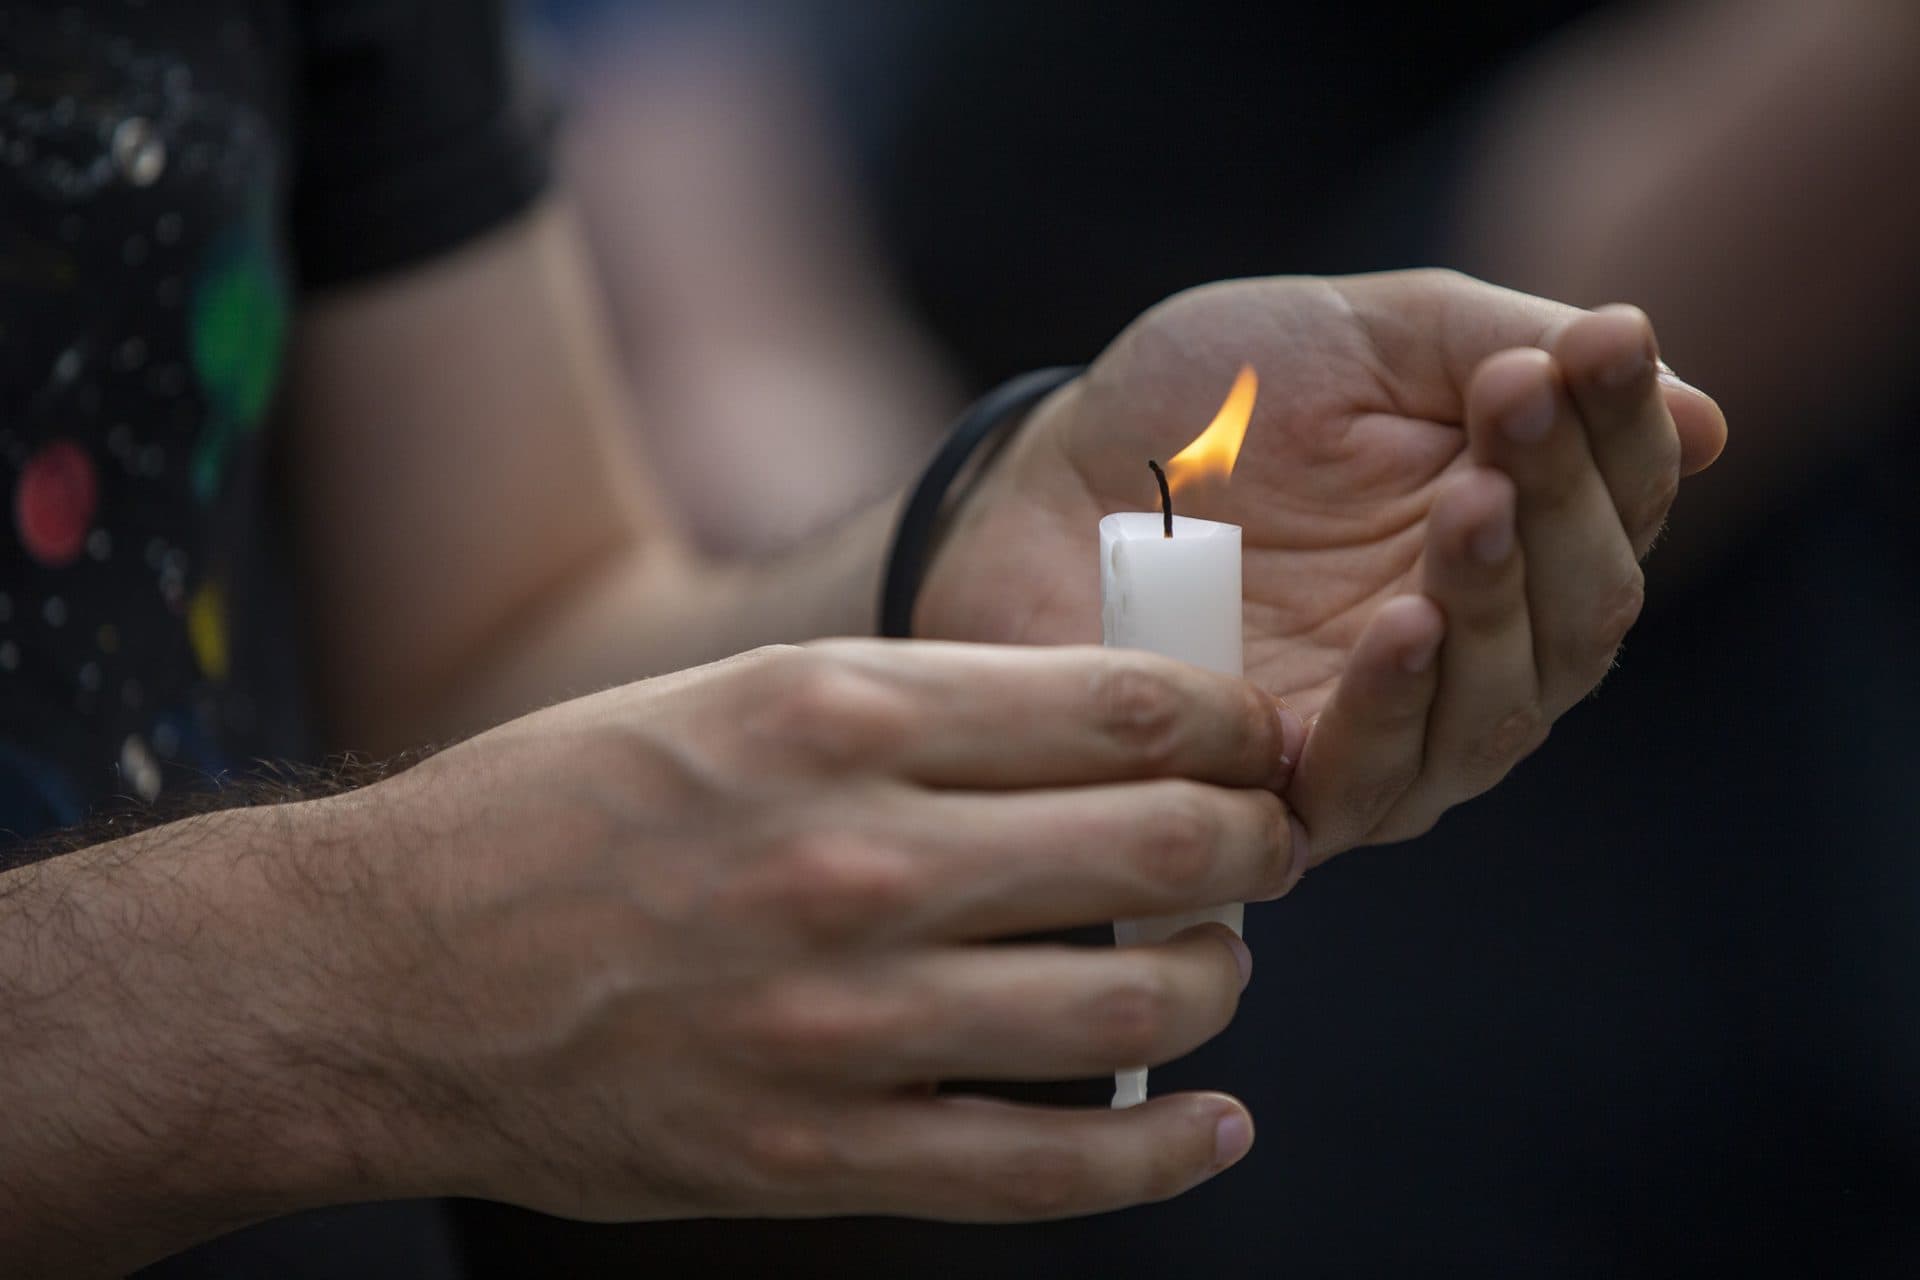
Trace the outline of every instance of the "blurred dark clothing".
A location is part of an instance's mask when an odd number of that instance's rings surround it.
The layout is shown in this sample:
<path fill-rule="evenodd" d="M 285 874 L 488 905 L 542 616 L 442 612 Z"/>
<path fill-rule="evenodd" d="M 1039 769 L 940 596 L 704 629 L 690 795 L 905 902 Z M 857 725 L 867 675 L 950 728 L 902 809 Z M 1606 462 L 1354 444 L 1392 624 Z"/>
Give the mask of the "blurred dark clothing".
<path fill-rule="evenodd" d="M 544 118 L 513 74 L 503 5 L 462 0 L 198 0 L 191 5 L 0 3 L 0 489 L 11 497 L 13 517 L 0 526 L 0 868 L 19 837 L 77 822 L 109 798 L 209 786 L 254 760 L 312 760 L 297 623 L 276 467 L 273 406 L 294 311 L 303 290 L 347 283 L 436 255 L 524 210 L 544 185 Z M 170 1277 L 451 1276 L 453 1238 L 437 1205 L 340 1208 L 254 1229 L 163 1264 L 150 1274 Z"/>
<path fill-rule="evenodd" d="M 1911 513 L 1920 441 L 1884 435 L 1875 453 L 1833 463 L 1688 598 L 1657 600 L 1599 699 L 1568 716 L 1542 753 L 1413 845 L 1349 855 L 1314 873 L 1292 899 L 1248 912 L 1257 973 L 1232 1030 L 1186 1061 L 1154 1071 L 1155 1090 L 1220 1086 L 1247 1098 L 1260 1129 L 1253 1155 L 1216 1183 L 1168 1204 L 1083 1222 L 992 1229 L 893 1222 L 708 1223 L 584 1229 L 527 1218 L 482 1223 L 483 1275 L 647 1269 L 653 1275 L 1112 1277 L 1789 1275 L 1908 1276 L 1920 1271 L 1920 893 L 1920 822 L 1898 800 L 1920 775 L 1920 526 Z M 1183 286 L 1228 275 L 1380 269 L 1444 261 L 1454 195 L 1471 141 L 1466 106 L 1542 36 L 1603 4 L 1246 3 L 921 3 L 890 45 L 891 65 L 839 65 L 877 210 L 909 294 L 976 386 L 1033 366 L 1087 358 L 1143 308 Z M 1920 408 L 1912 380 L 1882 387 L 1849 412 L 1900 422 Z M 823 31 L 861 33 L 851 4 L 822 3 Z M 898 116 L 860 111 L 875 91 Z"/>
<path fill-rule="evenodd" d="M 1431 261 L 1445 241 L 1444 213 L 1468 129 L 1463 109 L 1488 80 L 1550 32 L 1603 5 L 1603 0 L 1496 0 L 1446 5 L 1370 0 L 1323 4 L 1196 0 L 1176 5 L 1138 0 L 993 0 L 916 6 L 921 25 L 896 42 L 898 120 L 886 131 L 865 133 L 877 217 L 907 291 L 973 383 L 985 385 L 1027 368 L 1090 357 L 1146 307 L 1194 283 L 1249 275 L 1340 272 Z"/>

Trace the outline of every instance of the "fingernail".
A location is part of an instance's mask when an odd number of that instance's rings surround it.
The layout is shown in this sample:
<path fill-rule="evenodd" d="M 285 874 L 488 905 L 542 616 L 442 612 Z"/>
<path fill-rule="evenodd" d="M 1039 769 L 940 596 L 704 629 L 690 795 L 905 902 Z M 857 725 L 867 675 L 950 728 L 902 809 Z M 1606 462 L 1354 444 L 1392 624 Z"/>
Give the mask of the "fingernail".
<path fill-rule="evenodd" d="M 1240 974 L 1240 988 L 1243 992 L 1250 982 L 1253 968 L 1253 959 L 1249 948 L 1239 936 L 1230 934 L 1230 942 Z"/>
<path fill-rule="evenodd" d="M 1675 372 L 1665 361 L 1661 360 L 1656 363 L 1657 379 L 1663 384 L 1674 388 L 1697 392 L 1696 388 L 1679 377 Z"/>
<path fill-rule="evenodd" d="M 1475 532 L 1470 539 L 1470 548 L 1475 558 L 1484 565 L 1492 566 L 1503 563 L 1511 553 L 1515 537 L 1514 517 L 1511 511 L 1507 510 Z"/>
<path fill-rule="evenodd" d="M 1308 833 L 1298 816 L 1289 815 L 1290 834 L 1290 863 L 1287 879 L 1281 892 L 1281 896 L 1288 894 L 1301 882 L 1308 868 L 1311 854 Z"/>
<path fill-rule="evenodd" d="M 1533 443 L 1545 438 L 1552 427 L 1555 415 L 1554 397 L 1549 389 L 1539 388 L 1529 395 L 1523 403 L 1515 407 L 1505 420 L 1504 431 L 1510 440 L 1520 443 Z"/>
<path fill-rule="evenodd" d="M 1253 1139 L 1252 1123 L 1243 1111 L 1234 1110 L 1224 1115 L 1217 1121 L 1215 1129 L 1214 1166 L 1216 1171 L 1225 1169 L 1241 1160 L 1250 1149 Z"/>
<path fill-rule="evenodd" d="M 1438 652 L 1439 640 L 1435 638 L 1421 643 L 1405 651 L 1401 660 L 1403 668 L 1408 674 L 1422 674 L 1430 668 Z"/>
<path fill-rule="evenodd" d="M 1298 713 L 1281 703 L 1276 711 L 1281 753 L 1276 765 L 1272 790 L 1283 791 L 1290 782 L 1303 748 L 1306 735 L 1305 725 Z"/>

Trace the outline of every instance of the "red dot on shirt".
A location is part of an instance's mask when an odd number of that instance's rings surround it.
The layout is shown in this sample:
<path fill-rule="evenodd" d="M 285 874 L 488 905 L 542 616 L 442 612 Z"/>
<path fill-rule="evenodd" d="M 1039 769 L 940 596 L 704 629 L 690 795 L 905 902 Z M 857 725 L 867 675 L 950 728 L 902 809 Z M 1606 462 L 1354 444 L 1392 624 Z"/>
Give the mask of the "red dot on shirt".
<path fill-rule="evenodd" d="M 93 464 L 82 449 L 68 440 L 49 442 L 32 457 L 20 473 L 14 496 L 15 524 L 24 547 L 42 565 L 57 568 L 69 564 L 79 557 L 97 508 L 98 486 Z"/>

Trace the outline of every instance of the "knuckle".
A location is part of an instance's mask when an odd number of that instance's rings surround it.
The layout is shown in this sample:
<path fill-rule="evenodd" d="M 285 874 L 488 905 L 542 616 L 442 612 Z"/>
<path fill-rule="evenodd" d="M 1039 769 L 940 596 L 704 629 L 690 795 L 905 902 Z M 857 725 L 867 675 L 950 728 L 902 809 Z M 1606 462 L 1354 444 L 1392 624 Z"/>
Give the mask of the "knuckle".
<path fill-rule="evenodd" d="M 1129 965 L 1125 973 L 1098 996 L 1091 1011 L 1091 1038 L 1103 1060 L 1120 1067 L 1151 1065 L 1162 1036 L 1172 1019 L 1174 999 L 1170 985 L 1153 963 L 1139 960 Z"/>
<path fill-rule="evenodd" d="M 1193 784 L 1180 783 L 1167 786 L 1163 800 L 1155 805 L 1150 818 L 1141 825 L 1138 857 L 1145 877 L 1152 885 L 1179 895 L 1195 889 L 1205 883 L 1213 870 L 1221 823 L 1206 798 Z"/>
<path fill-rule="evenodd" d="M 801 645 L 786 643 L 774 643 L 761 646 L 741 655 L 741 661 L 764 670 L 779 670 L 791 663 L 808 661 L 808 650 Z"/>
<path fill-rule="evenodd" d="M 1257 871 L 1250 896 L 1254 900 L 1270 900 L 1284 893 L 1292 876 L 1295 853 L 1290 809 L 1279 797 L 1267 792 L 1252 792 L 1250 796 L 1261 841 Z"/>
<path fill-rule="evenodd" d="M 798 934 L 824 947 L 855 943 L 910 912 L 916 902 L 918 881 L 912 861 L 894 850 L 875 846 L 863 837 L 836 831 L 802 833 L 788 838 L 779 860 L 781 871 L 772 878 L 773 910 Z"/>
<path fill-rule="evenodd" d="M 1645 598 L 1644 576 L 1636 564 L 1621 583 L 1601 601 L 1595 622 L 1594 633 L 1599 656 L 1598 665 L 1604 670 L 1632 627 L 1638 622 L 1644 608 Z"/>
<path fill-rule="evenodd" d="M 741 1150 L 747 1165 L 759 1179 L 776 1187 L 811 1184 L 837 1173 L 841 1163 L 830 1134 L 822 1127 L 801 1119 L 779 1117 L 755 1121 L 745 1127 L 739 1138 Z"/>
<path fill-rule="evenodd" d="M 1051 1143 L 1032 1145 L 1013 1156 L 1000 1171 L 991 1190 L 1007 1213 L 1014 1218 L 1035 1220 L 1062 1217 L 1084 1204 L 1092 1179 L 1088 1156 L 1070 1147 Z"/>
<path fill-rule="evenodd" d="M 895 1032 L 894 1019 L 878 1004 L 820 979 L 790 978 L 774 984 L 750 1005 L 739 1031 L 745 1050 L 756 1059 L 795 1070 L 835 1069 L 866 1048 L 888 1041 Z"/>
<path fill-rule="evenodd" d="M 1268 695 L 1252 684 L 1242 684 L 1233 724 L 1238 733 L 1243 769 L 1238 776 L 1250 779 L 1270 779 L 1274 774 L 1276 763 L 1283 753 L 1285 745 L 1276 706 Z"/>
<path fill-rule="evenodd" d="M 1413 270 L 1410 274 L 1415 283 L 1437 293 L 1450 293 L 1459 291 L 1468 286 L 1477 282 L 1458 269 L 1443 267 L 1426 267 Z"/>
<path fill-rule="evenodd" d="M 871 677 L 821 653 L 804 650 L 785 665 L 777 688 L 768 702 L 762 728 L 775 750 L 789 756 L 796 756 L 832 770 L 853 768 L 885 757 L 897 748 L 910 730 L 905 697 Z"/>
<path fill-rule="evenodd" d="M 1182 700 L 1170 672 L 1130 656 L 1107 664 L 1096 679 L 1094 693 L 1096 711 L 1103 731 L 1148 770 L 1160 770 L 1176 758 L 1183 723 Z"/>
<path fill-rule="evenodd" d="M 1417 781 L 1420 773 L 1418 763 L 1408 762 L 1355 779 L 1339 792 L 1347 824 L 1358 830 L 1369 831 L 1401 800 Z"/>
<path fill-rule="evenodd" d="M 1468 746 L 1465 753 L 1477 776 L 1489 777 L 1488 785 L 1502 775 L 1528 753 L 1541 737 L 1545 723 L 1545 714 L 1538 704 L 1530 703 L 1509 713 Z"/>

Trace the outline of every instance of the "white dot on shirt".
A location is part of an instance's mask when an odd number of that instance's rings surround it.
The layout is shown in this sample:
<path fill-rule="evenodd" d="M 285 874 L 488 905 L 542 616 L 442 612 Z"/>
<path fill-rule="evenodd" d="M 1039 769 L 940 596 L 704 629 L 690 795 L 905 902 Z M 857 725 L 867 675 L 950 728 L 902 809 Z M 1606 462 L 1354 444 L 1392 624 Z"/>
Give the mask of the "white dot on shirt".
<path fill-rule="evenodd" d="M 80 688 L 86 693 L 95 693 L 99 691 L 103 679 L 101 667 L 98 663 L 89 661 L 81 666 L 77 674 L 77 678 Z"/>
<path fill-rule="evenodd" d="M 136 370 L 144 365 L 147 359 L 147 345 L 143 338 L 136 336 L 125 339 L 116 349 L 113 361 L 117 367 L 124 371 Z"/>
<path fill-rule="evenodd" d="M 69 347 L 60 354 L 53 367 L 53 374 L 56 380 L 63 383 L 70 383 L 77 378 L 83 366 L 84 358 L 78 347 Z"/>
<path fill-rule="evenodd" d="M 18 647 L 13 641 L 0 642 L 0 671 L 11 672 L 17 670 L 20 660 L 20 652 Z"/>
<path fill-rule="evenodd" d="M 174 245 L 180 240 L 184 226 L 182 216 L 178 213 L 170 212 L 160 216 L 155 223 L 154 236 L 157 242 L 163 245 Z"/>
<path fill-rule="evenodd" d="M 164 448 L 157 444 L 150 444 L 141 449 L 139 457 L 139 469 L 142 474 L 151 477 L 158 477 L 164 474 L 166 458 Z"/>
<path fill-rule="evenodd" d="M 110 145 L 113 163 L 128 182 L 137 187 L 150 187 L 164 174 L 167 162 L 166 143 L 156 133 L 150 121 L 141 117 L 130 117 L 116 126 Z"/>
<path fill-rule="evenodd" d="M 93 560 L 104 562 L 110 558 L 112 551 L 112 540 L 108 530 L 101 528 L 96 528 L 90 532 L 86 540 L 86 551 Z"/>
<path fill-rule="evenodd" d="M 57 628 L 64 626 L 68 617 L 68 606 L 61 596 L 52 596 L 47 598 L 42 607 L 42 616 L 48 627 Z"/>
<path fill-rule="evenodd" d="M 120 754 L 119 767 L 122 779 L 144 800 L 150 803 L 159 796 L 161 788 L 161 776 L 159 766 L 144 742 L 136 735 L 130 735 L 123 743 Z"/>

